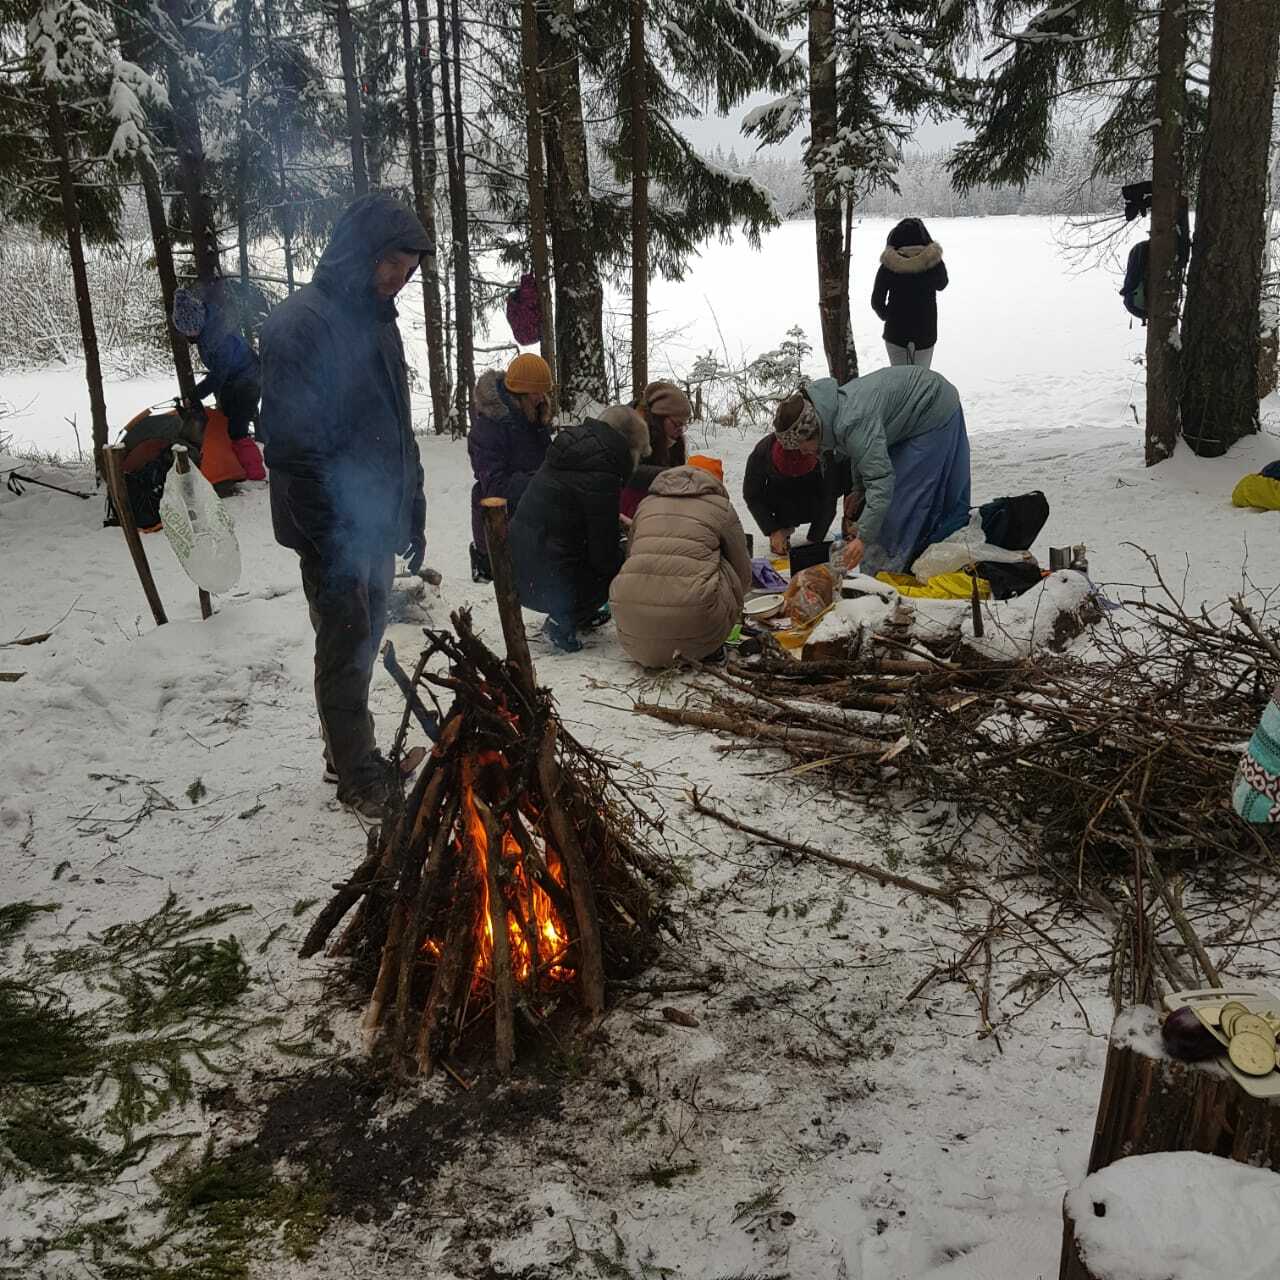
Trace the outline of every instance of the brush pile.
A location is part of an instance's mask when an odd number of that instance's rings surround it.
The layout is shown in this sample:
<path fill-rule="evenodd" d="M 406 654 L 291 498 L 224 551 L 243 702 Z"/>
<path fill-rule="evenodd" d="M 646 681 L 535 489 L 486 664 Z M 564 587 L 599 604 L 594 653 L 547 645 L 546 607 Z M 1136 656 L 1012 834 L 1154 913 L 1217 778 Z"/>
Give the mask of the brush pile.
<path fill-rule="evenodd" d="M 1261 594 L 1191 614 L 1166 588 L 1158 598 L 1128 601 L 1091 631 L 1087 656 L 1037 654 L 1019 661 L 991 661 L 961 643 L 942 654 L 881 629 L 843 659 L 808 663 L 768 657 L 703 672 L 685 706 L 638 703 L 635 710 L 670 723 L 724 732 L 740 740 L 720 745 L 722 752 L 775 748 L 793 758 L 792 776 L 825 769 L 838 787 L 855 794 L 882 794 L 892 786 L 953 806 L 962 817 L 987 820 L 1008 835 L 1010 850 L 1025 855 L 1024 869 L 1048 875 L 1079 894 L 1148 858 L 1173 866 L 1225 855 L 1232 859 L 1275 858 L 1271 839 L 1237 819 L 1229 806 L 1233 772 L 1280 672 L 1280 617 Z"/>

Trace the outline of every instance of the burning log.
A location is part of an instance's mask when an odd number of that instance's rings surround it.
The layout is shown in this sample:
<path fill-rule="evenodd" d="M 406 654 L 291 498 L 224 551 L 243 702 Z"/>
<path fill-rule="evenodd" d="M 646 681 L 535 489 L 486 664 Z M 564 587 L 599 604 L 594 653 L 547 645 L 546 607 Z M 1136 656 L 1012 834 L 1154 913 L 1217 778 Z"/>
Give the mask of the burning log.
<path fill-rule="evenodd" d="M 320 913 L 306 939 L 301 955 L 316 955 L 354 906 L 356 913 L 329 954 L 350 957 L 354 974 L 369 993 L 362 1024 L 368 1046 L 386 1052 L 397 1071 L 427 1073 L 459 1053 L 490 1050 L 499 1073 L 512 1068 L 522 1032 L 537 1033 L 574 1008 L 592 1025 L 605 1011 L 607 981 L 635 975 L 654 958 L 660 917 L 657 891 L 673 878 L 663 859 L 647 843 L 648 821 L 613 783 L 607 762 L 578 744 L 559 722 L 550 693 L 536 687 L 518 609 L 498 593 L 510 658 L 500 659 L 475 634 L 468 611 L 452 614 L 453 632 L 429 631 L 425 660 L 399 682 L 406 695 L 405 719 L 422 713 L 419 692 L 446 691 L 453 703 L 439 718 L 439 738 L 410 794 L 390 806 L 353 874 Z"/>

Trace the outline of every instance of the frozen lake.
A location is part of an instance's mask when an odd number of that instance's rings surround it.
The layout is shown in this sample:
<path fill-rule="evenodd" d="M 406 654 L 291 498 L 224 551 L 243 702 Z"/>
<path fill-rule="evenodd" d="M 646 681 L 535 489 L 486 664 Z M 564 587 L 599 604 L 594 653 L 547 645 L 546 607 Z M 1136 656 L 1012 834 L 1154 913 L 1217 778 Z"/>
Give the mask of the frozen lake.
<path fill-rule="evenodd" d="M 1118 296 L 1123 256 L 1080 266 L 1064 244 L 1078 236 L 1060 219 L 1041 217 L 928 219 L 931 232 L 943 247 L 952 284 L 940 297 L 940 335 L 933 367 L 955 382 L 963 395 L 970 432 L 1004 428 L 1088 425 L 1133 428 L 1141 411 L 1143 330 L 1130 322 Z M 821 350 L 812 223 L 796 221 L 766 235 L 758 252 L 742 241 L 706 244 L 681 282 L 651 282 L 652 376 L 680 375 L 708 350 L 735 367 L 780 344 L 790 326 L 800 324 L 814 348 Z M 74 455 L 77 439 L 67 419 L 76 418 L 82 443 L 89 442 L 89 411 L 82 369 L 77 365 L 0 377 L 0 395 L 18 411 L 3 424 L 17 443 Z M 855 224 L 851 308 L 862 371 L 886 364 L 880 324 L 868 305 L 872 282 L 891 219 L 865 219 Z M 171 379 L 158 377 L 108 382 L 107 397 L 113 432 L 140 409 L 175 393 Z M 402 327 L 426 388 L 420 290 L 407 289 Z M 504 316 L 494 316 L 485 346 L 510 340 Z M 615 328 L 625 332 L 627 298 L 614 296 L 609 304 L 620 312 Z M 810 357 L 809 373 L 821 374 L 821 355 Z M 487 358 L 505 364 L 502 352 Z"/>

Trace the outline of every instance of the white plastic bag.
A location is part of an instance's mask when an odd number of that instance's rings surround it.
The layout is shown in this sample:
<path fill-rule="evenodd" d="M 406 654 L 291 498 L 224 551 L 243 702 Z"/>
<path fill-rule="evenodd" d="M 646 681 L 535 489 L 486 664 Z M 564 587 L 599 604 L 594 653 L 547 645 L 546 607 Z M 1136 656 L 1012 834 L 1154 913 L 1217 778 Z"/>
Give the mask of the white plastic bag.
<path fill-rule="evenodd" d="M 168 474 L 159 508 L 163 529 L 184 571 L 203 590 L 213 593 L 225 592 L 237 583 L 241 571 L 240 553 L 233 523 L 223 503 L 205 477 L 193 466 L 180 476 L 175 464 Z"/>
<path fill-rule="evenodd" d="M 936 575 L 954 572 L 978 561 L 994 561 L 1002 563 L 1019 563 L 1031 558 L 1030 552 L 1004 549 L 986 542 L 979 511 L 975 509 L 971 514 L 968 525 L 926 548 L 911 566 L 910 571 L 914 577 L 923 582 Z"/>

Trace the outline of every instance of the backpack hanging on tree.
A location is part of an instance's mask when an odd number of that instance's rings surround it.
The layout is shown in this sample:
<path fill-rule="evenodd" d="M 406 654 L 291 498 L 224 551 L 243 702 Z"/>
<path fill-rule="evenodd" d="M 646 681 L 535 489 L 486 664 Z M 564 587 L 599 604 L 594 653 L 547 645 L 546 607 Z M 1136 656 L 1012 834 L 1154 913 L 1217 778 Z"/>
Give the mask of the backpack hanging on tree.
<path fill-rule="evenodd" d="M 506 315 L 516 342 L 522 346 L 531 345 L 540 341 L 542 318 L 536 278 L 532 273 L 524 273 L 516 289 L 506 297 Z"/>
<path fill-rule="evenodd" d="M 1120 291 L 1126 310 L 1145 323 L 1147 319 L 1145 291 L 1149 251 L 1149 240 L 1144 240 L 1132 246 L 1127 261 L 1124 282 Z"/>

